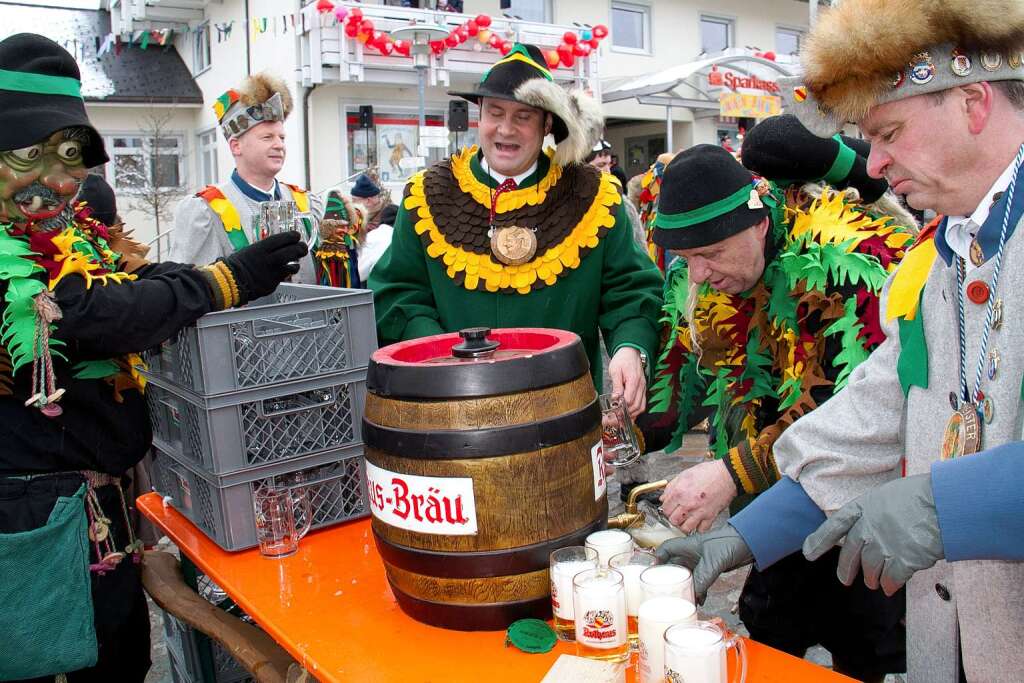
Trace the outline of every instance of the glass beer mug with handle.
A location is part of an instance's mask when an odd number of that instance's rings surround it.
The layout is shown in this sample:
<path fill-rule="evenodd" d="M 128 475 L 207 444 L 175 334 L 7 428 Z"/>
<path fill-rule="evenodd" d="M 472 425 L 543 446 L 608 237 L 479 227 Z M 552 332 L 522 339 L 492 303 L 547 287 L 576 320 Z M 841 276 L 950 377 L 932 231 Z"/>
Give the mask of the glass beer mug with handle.
<path fill-rule="evenodd" d="M 623 397 L 617 394 L 604 394 L 599 396 L 599 402 L 602 414 L 602 447 L 605 457 L 606 464 L 616 467 L 625 467 L 636 463 L 642 455 L 629 413 Z"/>
<path fill-rule="evenodd" d="M 266 486 L 255 489 L 254 500 L 256 533 L 261 555 L 270 558 L 282 558 L 292 555 L 297 551 L 299 540 L 307 534 L 312 524 L 313 514 L 310 500 L 304 487 L 282 487 Z M 303 520 L 300 527 L 296 518 Z"/>
<path fill-rule="evenodd" d="M 257 212 L 252 217 L 252 228 L 253 234 L 257 240 L 264 239 L 272 235 L 292 230 L 298 231 L 308 247 L 312 249 L 318 238 L 318 229 L 316 217 L 312 212 L 299 212 L 295 201 L 272 200 L 259 203 Z"/>
<path fill-rule="evenodd" d="M 717 619 L 712 621 L 699 621 L 692 623 L 682 623 L 669 627 L 665 632 L 664 681 L 671 683 L 729 683 L 727 664 L 727 651 L 734 648 L 738 662 L 732 681 L 738 683 L 746 683 L 747 657 L 745 645 L 742 638 L 734 634 L 730 634 L 722 621 Z"/>

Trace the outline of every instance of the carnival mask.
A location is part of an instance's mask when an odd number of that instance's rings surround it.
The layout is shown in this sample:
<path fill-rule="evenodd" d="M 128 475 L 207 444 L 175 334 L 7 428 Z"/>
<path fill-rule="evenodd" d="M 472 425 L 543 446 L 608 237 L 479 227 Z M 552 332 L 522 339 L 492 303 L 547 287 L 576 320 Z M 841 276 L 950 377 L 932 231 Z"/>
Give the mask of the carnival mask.
<path fill-rule="evenodd" d="M 34 231 L 45 231 L 64 226 L 73 212 L 73 201 L 88 170 L 83 163 L 82 150 L 89 138 L 87 130 L 79 126 L 57 131 L 44 140 L 19 149 L 0 151 L 0 223 L 11 223 L 20 228 L 30 228 Z"/>

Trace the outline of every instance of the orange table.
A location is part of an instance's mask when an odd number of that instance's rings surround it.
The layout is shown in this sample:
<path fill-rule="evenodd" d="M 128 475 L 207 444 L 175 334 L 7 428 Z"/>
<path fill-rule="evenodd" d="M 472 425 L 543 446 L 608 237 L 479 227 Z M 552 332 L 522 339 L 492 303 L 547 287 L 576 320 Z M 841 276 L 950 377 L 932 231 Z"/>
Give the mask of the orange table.
<path fill-rule="evenodd" d="M 400 610 L 387 583 L 367 519 L 309 533 L 294 556 L 278 560 L 264 559 L 256 549 L 233 553 L 223 551 L 173 508 L 164 508 L 158 494 L 151 493 L 138 498 L 138 508 L 164 532 L 196 566 L 218 584 L 282 646 L 321 681 L 455 683 L 459 681 L 536 682 L 543 678 L 561 653 L 575 654 L 574 645 L 560 642 L 552 652 L 533 656 L 505 646 L 502 632 L 460 632 L 431 627 L 412 620 Z M 755 642 L 747 640 L 750 660 L 749 683 L 841 682 L 853 680 Z M 636 679 L 632 667 L 628 679 Z"/>

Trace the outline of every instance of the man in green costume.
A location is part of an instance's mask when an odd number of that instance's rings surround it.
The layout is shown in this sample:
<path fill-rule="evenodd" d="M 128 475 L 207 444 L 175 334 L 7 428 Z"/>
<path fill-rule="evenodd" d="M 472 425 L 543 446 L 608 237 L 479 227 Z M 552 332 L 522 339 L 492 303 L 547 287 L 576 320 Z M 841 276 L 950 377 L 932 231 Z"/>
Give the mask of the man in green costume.
<path fill-rule="evenodd" d="M 633 242 L 628 219 L 614 178 L 582 163 L 604 125 L 599 105 L 583 93 L 566 91 L 555 83 L 538 48 L 519 44 L 489 70 L 473 92 L 454 93 L 480 106 L 479 147 L 467 148 L 410 179 L 395 223 L 392 246 L 372 271 L 369 284 L 374 291 L 379 335 L 382 344 L 474 327 L 549 327 L 573 331 L 582 338 L 599 391 L 603 382 L 598 336 L 600 330 L 611 358 L 609 365 L 613 393 L 623 394 L 633 416 L 643 411 L 646 403 L 646 360 L 657 350 L 661 281 L 658 271 Z M 556 150 L 542 150 L 545 135 L 554 136 Z"/>

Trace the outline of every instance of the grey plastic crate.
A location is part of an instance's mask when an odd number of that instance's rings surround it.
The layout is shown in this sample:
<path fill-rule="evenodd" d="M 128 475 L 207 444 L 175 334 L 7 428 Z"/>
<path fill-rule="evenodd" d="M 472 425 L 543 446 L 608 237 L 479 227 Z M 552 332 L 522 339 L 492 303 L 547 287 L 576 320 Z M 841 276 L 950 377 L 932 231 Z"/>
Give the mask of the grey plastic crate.
<path fill-rule="evenodd" d="M 324 452 L 362 442 L 362 414 L 366 393 L 365 368 L 267 387 L 237 391 L 213 397 L 200 396 L 155 379 L 148 383 L 146 392 L 155 445 L 216 475 L 229 473 Z"/>
<path fill-rule="evenodd" d="M 188 463 L 173 457 L 156 446 L 153 450 L 152 476 L 155 491 L 170 498 L 170 503 L 218 545 L 228 551 L 243 550 L 257 545 L 253 503 L 254 492 L 264 486 L 303 486 L 309 495 L 313 517 L 311 527 L 315 529 L 368 515 L 363 448 L 359 445 L 299 460 L 282 462 L 223 477 L 213 477 Z"/>
<path fill-rule="evenodd" d="M 367 366 L 370 355 L 377 347 L 372 295 L 370 291 L 284 283 L 272 294 L 242 307 L 207 314 L 156 349 L 143 353 L 147 374 L 200 394 L 214 395 Z"/>

